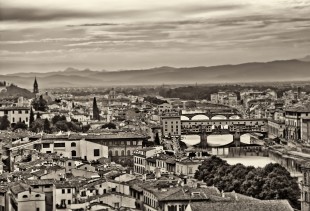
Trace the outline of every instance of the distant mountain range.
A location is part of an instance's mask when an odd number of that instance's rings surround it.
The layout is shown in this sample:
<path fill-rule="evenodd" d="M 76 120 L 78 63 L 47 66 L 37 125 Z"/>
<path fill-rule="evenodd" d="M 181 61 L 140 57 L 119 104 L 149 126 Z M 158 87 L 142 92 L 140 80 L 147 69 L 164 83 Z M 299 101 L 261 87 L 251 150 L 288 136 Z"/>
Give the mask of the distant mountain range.
<path fill-rule="evenodd" d="M 167 66 L 155 68 L 137 70 L 115 71 L 111 72 L 107 71 L 95 71 L 87 69 L 83 70 L 79 70 L 72 68 L 68 68 L 63 71 L 43 73 L 20 73 L 0 75 L 1 81 L 5 80 L 16 84 L 22 87 L 31 88 L 33 84 L 34 78 L 36 75 L 40 89 L 41 88 L 70 87 L 86 87 L 103 86 L 126 85 L 147 85 L 174 84 L 192 84 L 197 83 L 201 84 L 216 83 L 232 83 L 286 81 L 310 80 L 310 56 L 306 56 L 305 58 L 292 60 L 283 60 L 268 62 L 261 62 L 247 63 L 235 65 L 225 65 L 205 67 L 206 66 L 176 68 Z"/>

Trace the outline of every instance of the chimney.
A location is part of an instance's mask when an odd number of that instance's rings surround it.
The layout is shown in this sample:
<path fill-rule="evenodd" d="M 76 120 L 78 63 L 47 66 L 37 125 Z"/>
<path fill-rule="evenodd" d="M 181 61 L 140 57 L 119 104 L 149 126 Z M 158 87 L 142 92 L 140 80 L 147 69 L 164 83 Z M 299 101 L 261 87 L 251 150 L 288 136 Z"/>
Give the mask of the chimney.
<path fill-rule="evenodd" d="M 225 198 L 225 194 L 223 190 L 222 189 L 221 194 L 222 198 Z"/>

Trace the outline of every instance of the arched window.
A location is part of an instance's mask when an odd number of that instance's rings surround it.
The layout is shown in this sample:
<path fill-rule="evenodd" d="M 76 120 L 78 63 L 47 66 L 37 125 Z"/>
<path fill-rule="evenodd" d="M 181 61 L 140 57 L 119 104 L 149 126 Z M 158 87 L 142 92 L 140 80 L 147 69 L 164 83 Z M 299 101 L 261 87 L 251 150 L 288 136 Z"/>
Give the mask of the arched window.
<path fill-rule="evenodd" d="M 27 195 L 23 195 L 22 198 L 28 198 L 28 196 Z"/>
<path fill-rule="evenodd" d="M 71 166 L 71 162 L 68 162 L 68 166 Z"/>
<path fill-rule="evenodd" d="M 35 197 L 40 197 L 40 194 L 36 194 Z"/>
<path fill-rule="evenodd" d="M 121 152 L 121 156 L 125 156 L 125 153 L 123 149 Z"/>
<path fill-rule="evenodd" d="M 130 154 L 130 150 L 127 150 L 127 155 L 130 156 L 131 152 Z"/>
<path fill-rule="evenodd" d="M 71 145 L 71 147 L 76 147 L 76 143 L 74 142 L 72 142 Z"/>
<path fill-rule="evenodd" d="M 118 156 L 118 151 L 116 149 L 115 154 L 115 156 Z"/>
<path fill-rule="evenodd" d="M 71 156 L 74 157 L 76 156 L 76 151 L 74 150 L 71 151 Z"/>
<path fill-rule="evenodd" d="M 109 153 L 109 157 L 112 157 L 113 155 L 113 153 L 110 149 Z"/>

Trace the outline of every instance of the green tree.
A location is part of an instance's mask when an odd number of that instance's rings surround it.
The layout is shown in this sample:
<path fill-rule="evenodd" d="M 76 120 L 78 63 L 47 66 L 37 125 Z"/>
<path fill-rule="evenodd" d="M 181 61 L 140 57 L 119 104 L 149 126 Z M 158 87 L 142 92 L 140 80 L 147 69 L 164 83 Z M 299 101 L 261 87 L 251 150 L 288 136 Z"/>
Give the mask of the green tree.
<path fill-rule="evenodd" d="M 51 133 L 51 127 L 50 123 L 48 119 L 45 119 L 44 122 L 43 129 L 44 127 L 44 132 L 47 133 Z"/>
<path fill-rule="evenodd" d="M 100 112 L 98 106 L 97 107 L 96 97 L 94 97 L 93 102 L 93 119 L 96 120 L 100 120 Z"/>
<path fill-rule="evenodd" d="M 39 98 L 35 98 L 32 102 L 32 107 L 37 111 L 46 111 L 48 108 L 47 101 L 43 98 L 42 94 Z"/>
<path fill-rule="evenodd" d="M 82 125 L 82 132 L 86 133 L 87 132 L 88 132 L 91 127 L 88 123 L 87 125 L 83 126 L 85 125 Z"/>
<path fill-rule="evenodd" d="M 67 132 L 68 130 L 69 129 L 66 121 L 58 121 L 55 125 L 58 130 Z"/>
<path fill-rule="evenodd" d="M 36 132 L 37 133 L 43 131 L 44 127 L 44 120 L 40 118 L 38 119 L 37 119 L 31 124 L 30 129 L 32 132 Z"/>
<path fill-rule="evenodd" d="M 54 125 L 59 121 L 66 121 L 66 117 L 64 115 L 60 116 L 61 115 L 56 115 L 52 118 L 52 122 Z"/>
<path fill-rule="evenodd" d="M 103 129 L 116 129 L 116 125 L 115 124 L 110 122 L 110 123 L 105 124 L 100 127 Z"/>
<path fill-rule="evenodd" d="M 155 145 L 160 145 L 160 140 L 159 135 L 160 134 L 156 133 L 154 141 Z"/>
<path fill-rule="evenodd" d="M 4 117 L 0 117 L 0 130 L 6 130 L 10 127 L 10 123 L 8 119 L 7 115 L 2 116 Z"/>
<path fill-rule="evenodd" d="M 196 179 L 205 181 L 209 186 L 213 185 L 224 191 L 229 192 L 233 191 L 260 199 L 266 200 L 277 199 L 287 199 L 293 207 L 299 209 L 300 205 L 299 201 L 300 195 L 300 190 L 296 179 L 291 177 L 289 172 L 279 164 L 274 164 L 270 163 L 263 168 L 255 168 L 251 166 L 247 167 L 241 164 L 232 165 L 228 165 L 226 161 L 214 156 L 204 161 L 198 168 L 198 170 L 195 174 Z"/>
<path fill-rule="evenodd" d="M 26 123 L 24 122 L 18 122 L 14 125 L 13 130 L 14 131 L 18 129 L 27 130 L 28 127 Z"/>
<path fill-rule="evenodd" d="M 34 121 L 34 113 L 32 108 L 31 106 L 30 112 L 29 121 L 29 125 L 31 125 Z"/>

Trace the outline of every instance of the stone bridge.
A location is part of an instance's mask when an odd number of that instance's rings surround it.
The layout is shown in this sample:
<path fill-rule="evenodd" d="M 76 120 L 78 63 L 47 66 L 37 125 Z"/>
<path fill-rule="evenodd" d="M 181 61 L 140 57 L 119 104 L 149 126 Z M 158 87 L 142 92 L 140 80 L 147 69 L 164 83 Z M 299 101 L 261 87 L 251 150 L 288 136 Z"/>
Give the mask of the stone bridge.
<path fill-rule="evenodd" d="M 240 133 L 251 133 L 255 132 L 260 133 L 267 134 L 268 130 L 268 121 L 265 119 L 228 119 L 216 120 L 213 119 L 209 120 L 181 120 L 181 128 L 182 134 L 197 134 L 201 133 L 202 129 L 205 129 L 207 133 L 218 132 L 224 132 L 235 133 L 236 131 L 240 131 Z"/>
<path fill-rule="evenodd" d="M 238 119 L 242 118 L 242 115 L 237 113 L 211 113 L 208 112 L 204 113 L 194 113 L 182 114 L 181 116 L 181 120 L 206 120 L 215 119 L 213 120 L 220 119 Z"/>

